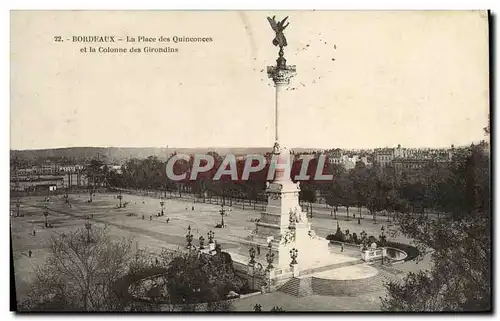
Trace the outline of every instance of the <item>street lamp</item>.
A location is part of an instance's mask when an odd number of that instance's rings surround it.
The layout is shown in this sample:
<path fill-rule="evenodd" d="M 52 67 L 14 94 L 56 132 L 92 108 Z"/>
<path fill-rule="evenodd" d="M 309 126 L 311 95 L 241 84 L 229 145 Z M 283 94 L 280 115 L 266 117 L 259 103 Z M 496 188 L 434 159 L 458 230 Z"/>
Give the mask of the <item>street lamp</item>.
<path fill-rule="evenodd" d="M 209 244 L 214 243 L 214 232 L 210 230 L 208 233 L 207 232 L 209 242 L 208 242 Z"/>
<path fill-rule="evenodd" d="M 87 220 L 85 224 L 85 228 L 87 229 L 87 242 L 90 243 L 90 236 L 91 224 L 89 220 Z"/>
<path fill-rule="evenodd" d="M 164 214 L 164 201 L 162 198 L 160 202 L 161 210 L 161 216 L 165 215 Z"/>
<path fill-rule="evenodd" d="M 192 244 L 193 236 L 191 233 L 191 228 L 189 224 L 188 229 L 188 234 L 186 236 L 187 244 L 187 248 L 190 249 L 192 248 Z"/>
<path fill-rule="evenodd" d="M 205 237 L 201 236 L 199 238 L 199 244 L 200 244 L 199 246 L 200 250 L 204 249 L 204 238 Z"/>
<path fill-rule="evenodd" d="M 269 271 L 274 268 L 272 264 L 274 259 L 274 253 L 272 253 L 272 242 L 269 242 L 268 247 L 268 253 L 266 255 L 266 260 L 268 264 L 266 270 Z"/>
<path fill-rule="evenodd" d="M 221 227 L 224 227 L 224 217 L 225 213 L 224 204 L 221 204 L 221 210 L 219 212 L 221 216 Z"/>
<path fill-rule="evenodd" d="M 120 190 L 118 197 L 117 195 L 117 197 L 119 200 L 119 208 L 122 208 L 122 199 L 123 197 Z"/>
<path fill-rule="evenodd" d="M 298 264 L 297 260 L 296 259 L 298 255 L 298 250 L 294 248 L 290 250 L 290 256 L 292 260 L 290 265 L 292 266 Z"/>
<path fill-rule="evenodd" d="M 47 227 L 48 225 L 47 220 L 48 214 L 48 210 L 47 205 L 44 205 L 44 214 L 43 212 L 44 220 L 44 226 Z"/>
<path fill-rule="evenodd" d="M 381 231 L 380 239 L 380 243 L 381 247 L 385 247 L 386 239 L 384 226 L 382 226 Z M 382 249 L 382 264 L 384 264 L 384 249 Z"/>

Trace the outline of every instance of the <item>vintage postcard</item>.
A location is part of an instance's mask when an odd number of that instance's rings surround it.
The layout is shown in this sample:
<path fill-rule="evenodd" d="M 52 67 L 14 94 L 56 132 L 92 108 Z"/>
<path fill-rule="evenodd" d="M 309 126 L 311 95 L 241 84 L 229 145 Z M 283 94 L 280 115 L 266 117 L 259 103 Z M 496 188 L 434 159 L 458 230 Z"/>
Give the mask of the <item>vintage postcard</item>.
<path fill-rule="evenodd" d="M 12 283 L 16 311 L 223 312 L 377 312 L 426 312 L 459 311 L 492 312 L 491 254 L 489 12 L 476 11 L 157 11 L 10 11 L 10 38 L 10 224 Z"/>

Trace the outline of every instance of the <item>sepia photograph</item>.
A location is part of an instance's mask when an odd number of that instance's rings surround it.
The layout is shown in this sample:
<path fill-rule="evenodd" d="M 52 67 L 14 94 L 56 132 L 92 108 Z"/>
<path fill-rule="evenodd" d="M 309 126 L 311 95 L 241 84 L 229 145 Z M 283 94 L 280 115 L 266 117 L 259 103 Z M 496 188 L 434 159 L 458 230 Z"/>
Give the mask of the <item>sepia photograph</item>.
<path fill-rule="evenodd" d="M 16 312 L 271 313 L 312 312 L 493 312 L 490 110 L 492 16 L 488 10 L 439 11 L 229 10 L 10 10 L 10 228 L 11 310 Z"/>

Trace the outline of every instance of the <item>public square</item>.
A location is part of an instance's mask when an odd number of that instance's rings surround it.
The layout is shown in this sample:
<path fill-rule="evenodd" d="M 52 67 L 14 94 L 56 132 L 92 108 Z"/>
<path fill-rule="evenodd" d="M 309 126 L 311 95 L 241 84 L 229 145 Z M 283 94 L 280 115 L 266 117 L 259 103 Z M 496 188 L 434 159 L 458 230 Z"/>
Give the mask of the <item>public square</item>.
<path fill-rule="evenodd" d="M 255 220 L 260 217 L 260 211 L 248 207 L 244 210 L 236 205 L 231 208 L 227 206 L 224 218 L 225 228 L 215 228 L 215 225 L 221 222 L 220 205 L 195 202 L 188 195 L 183 198 L 173 197 L 164 200 L 164 216 L 156 216 L 162 211 L 159 196 L 141 196 L 130 194 L 123 194 L 122 203 L 127 203 L 126 207 L 118 208 L 119 202 L 117 193 L 96 193 L 90 204 L 88 194 L 69 194 L 70 206 L 66 203 L 62 195 L 51 196 L 49 202 L 45 202 L 45 196 L 20 198 L 20 213 L 25 215 L 21 217 L 11 216 L 12 241 L 18 301 L 23 298 L 29 290 L 28 284 L 32 279 L 35 266 L 42 264 L 48 255 L 47 243 L 51 237 L 70 230 L 84 228 L 88 217 L 92 227 L 96 225 L 108 228 L 111 236 L 130 238 L 135 248 L 144 249 L 152 253 L 160 254 L 163 248 L 174 250 L 185 247 L 187 230 L 189 226 L 194 236 L 193 244 L 198 246 L 198 237 L 203 236 L 206 240 L 208 231 L 214 231 L 217 243 L 221 244 L 223 250 L 228 250 L 241 256 L 248 256 L 247 249 L 241 242 L 255 227 Z M 380 296 L 384 295 L 384 289 L 379 291 L 359 294 L 359 300 L 352 300 L 352 296 L 321 296 L 315 295 L 300 299 L 301 305 L 294 304 L 299 299 L 279 291 L 237 300 L 234 303 L 237 310 L 248 310 L 258 302 L 266 302 L 267 305 L 282 306 L 289 310 L 303 310 L 307 305 L 313 310 L 337 310 L 362 309 L 377 310 Z M 378 235 L 382 226 L 393 232 L 395 227 L 387 222 L 387 217 L 377 216 L 377 224 L 366 212 L 360 226 L 355 218 L 346 219 L 345 210 L 340 209 L 336 220 L 331 216 L 330 211 L 324 204 L 314 204 L 312 226 L 318 236 L 322 237 L 335 232 L 337 221 L 343 230 L 347 229 L 358 234 L 363 230 L 370 235 Z M 429 266 L 428 259 L 421 262 L 410 261 L 397 265 L 396 269 L 400 271 L 415 271 Z M 48 204 L 49 214 L 46 221 L 54 227 L 44 228 L 44 204 Z M 346 248 L 342 254 L 359 257 L 359 251 Z M 389 240 L 407 243 L 412 242 L 399 234 Z M 330 245 L 330 250 L 334 253 L 342 253 L 339 245 Z M 15 202 L 11 203 L 12 214 L 16 211 Z M 33 253 L 28 257 L 29 250 Z M 310 301 L 315 304 L 305 304 Z"/>

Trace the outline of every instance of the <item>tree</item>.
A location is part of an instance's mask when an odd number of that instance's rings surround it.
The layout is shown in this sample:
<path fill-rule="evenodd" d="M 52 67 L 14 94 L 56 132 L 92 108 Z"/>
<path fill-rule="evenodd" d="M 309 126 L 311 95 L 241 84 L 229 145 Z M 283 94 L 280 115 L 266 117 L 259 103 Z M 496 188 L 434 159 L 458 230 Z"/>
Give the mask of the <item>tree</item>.
<path fill-rule="evenodd" d="M 382 300 L 383 309 L 393 311 L 487 311 L 491 309 L 491 238 L 490 231 L 491 223 L 490 200 L 490 157 L 479 148 L 472 146 L 465 151 L 458 154 L 450 165 L 450 176 L 446 181 L 446 186 L 441 184 L 438 192 L 445 195 L 436 199 L 442 204 L 437 204 L 448 214 L 438 220 L 428 216 L 403 214 L 398 220 L 402 233 L 413 239 L 422 250 L 432 249 L 432 270 L 416 274 L 409 274 L 401 284 L 392 283 L 388 285 L 388 296 Z"/>
<path fill-rule="evenodd" d="M 199 253 L 192 251 L 180 255 L 174 258 L 168 266 L 166 275 L 168 291 L 173 304 L 196 304 L 217 302 L 225 299 L 225 296 L 231 291 L 237 291 L 243 286 L 243 282 L 235 275 L 230 255 L 224 252 L 220 252 L 214 256 L 204 255 L 199 255 Z"/>
<path fill-rule="evenodd" d="M 336 220 L 337 218 L 337 214 L 338 208 L 341 204 L 342 197 L 343 193 L 342 179 L 345 175 L 345 170 L 343 166 L 334 166 L 333 169 L 333 181 L 328 184 L 323 184 L 323 188 L 321 192 L 323 197 L 325 198 L 326 203 L 330 206 Z"/>
<path fill-rule="evenodd" d="M 340 198 L 340 202 L 339 203 L 346 208 L 346 216 L 348 220 L 349 218 L 349 209 L 351 206 L 355 206 L 356 202 L 354 194 L 354 191 L 353 182 L 347 174 L 344 175 L 341 175 L 339 179 Z"/>
<path fill-rule="evenodd" d="M 360 218 L 361 216 L 361 206 L 368 206 L 368 199 L 371 195 L 372 191 L 370 183 L 374 180 L 374 173 L 369 171 L 365 164 L 361 161 L 358 161 L 355 166 L 355 168 L 351 170 L 349 174 L 349 178 L 351 181 L 353 192 L 352 199 L 353 205 L 357 205 L 358 207 Z"/>
<path fill-rule="evenodd" d="M 50 255 L 44 265 L 34 269 L 35 280 L 31 285 L 31 290 L 27 298 L 20 306 L 20 310 L 31 311 L 121 311 L 124 307 L 123 303 L 113 290 L 113 285 L 116 280 L 127 273 L 129 263 L 132 258 L 130 254 L 131 244 L 128 240 L 111 241 L 106 230 L 95 226 L 91 232 L 91 243 L 87 239 L 87 230 L 81 229 L 52 238 L 49 245 Z"/>
<path fill-rule="evenodd" d="M 312 218 L 312 205 L 316 200 L 316 191 L 313 184 L 312 184 L 308 182 L 304 182 L 300 184 L 301 188 L 299 194 L 299 199 L 300 201 L 308 203 L 309 211 Z"/>

